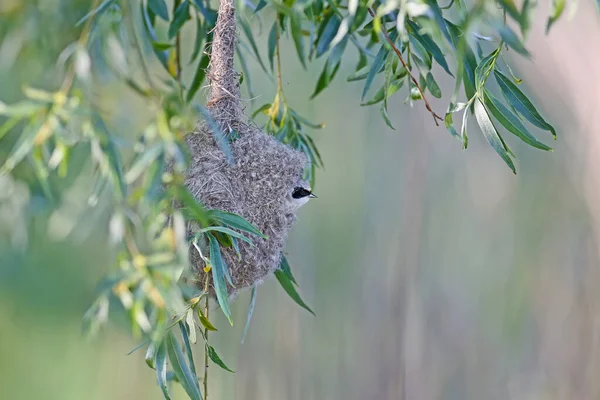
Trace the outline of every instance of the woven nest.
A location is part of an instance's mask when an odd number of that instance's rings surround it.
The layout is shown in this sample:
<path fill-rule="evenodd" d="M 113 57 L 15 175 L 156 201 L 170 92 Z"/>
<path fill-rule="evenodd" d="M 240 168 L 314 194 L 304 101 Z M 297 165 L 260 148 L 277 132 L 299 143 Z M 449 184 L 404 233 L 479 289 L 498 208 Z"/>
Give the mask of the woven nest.
<path fill-rule="evenodd" d="M 252 245 L 239 241 L 240 258 L 234 248 L 220 248 L 235 287 L 228 286 L 228 293 L 232 295 L 241 289 L 257 285 L 278 268 L 288 233 L 295 219 L 294 208 L 289 199 L 294 187 L 307 185 L 300 179 L 308 162 L 306 155 L 286 145 L 249 123 L 242 111 L 238 83 L 238 76 L 233 67 L 234 46 L 236 37 L 234 8 L 232 0 L 222 0 L 219 9 L 219 14 L 214 35 L 209 76 L 211 80 L 208 107 L 221 130 L 228 136 L 234 132 L 237 138 L 229 145 L 234 159 L 230 162 L 216 141 L 215 136 L 208 124 L 201 123 L 196 131 L 186 136 L 192 157 L 190 167 L 187 172 L 186 183 L 192 194 L 208 208 L 221 210 L 238 214 L 246 219 L 269 238 L 265 239 L 245 233 L 253 241 Z M 203 269 L 205 264 L 193 246 L 190 250 L 191 265 L 199 283 L 203 284 L 207 277 Z M 198 226 L 189 226 L 189 233 L 194 234 Z M 213 293 L 212 278 L 209 272 L 209 286 Z"/>

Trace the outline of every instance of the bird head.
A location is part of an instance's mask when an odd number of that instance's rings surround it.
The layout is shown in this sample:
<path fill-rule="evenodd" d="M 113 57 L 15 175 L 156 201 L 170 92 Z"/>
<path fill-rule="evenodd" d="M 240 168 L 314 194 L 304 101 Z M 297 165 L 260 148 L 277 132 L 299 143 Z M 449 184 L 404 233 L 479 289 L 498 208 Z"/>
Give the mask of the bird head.
<path fill-rule="evenodd" d="M 310 186 L 306 181 L 300 181 L 293 187 L 288 197 L 288 199 L 293 207 L 296 209 L 307 203 L 311 198 L 316 198 L 317 196 L 312 193 Z"/>

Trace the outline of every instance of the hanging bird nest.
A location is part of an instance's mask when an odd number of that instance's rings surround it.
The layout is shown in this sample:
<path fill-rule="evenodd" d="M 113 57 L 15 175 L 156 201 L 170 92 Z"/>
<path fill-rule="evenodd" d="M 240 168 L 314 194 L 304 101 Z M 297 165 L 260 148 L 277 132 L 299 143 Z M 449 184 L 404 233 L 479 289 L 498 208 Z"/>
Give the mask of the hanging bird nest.
<path fill-rule="evenodd" d="M 228 294 L 232 295 L 241 289 L 257 285 L 278 268 L 288 233 L 295 219 L 294 209 L 289 200 L 293 187 L 304 184 L 301 180 L 304 169 L 308 162 L 306 155 L 264 133 L 250 122 L 244 114 L 240 98 L 238 74 L 234 71 L 234 54 L 236 35 L 236 21 L 233 0 L 221 0 L 211 51 L 210 82 L 207 107 L 216 123 L 203 122 L 186 139 L 191 152 L 191 161 L 185 182 L 191 193 L 208 208 L 235 213 L 243 217 L 269 238 L 250 237 L 254 245 L 239 241 L 240 258 L 234 248 L 221 248 L 223 258 L 227 265 L 234 286 L 228 286 Z M 199 282 L 204 283 L 207 278 L 212 292 L 212 277 L 204 272 L 204 262 L 193 245 L 189 251 L 193 271 Z M 230 140 L 231 155 L 226 154 L 215 138 L 220 136 L 212 130 L 216 125 L 225 135 L 224 140 Z M 189 229 L 192 236 L 199 227 L 192 224 Z"/>

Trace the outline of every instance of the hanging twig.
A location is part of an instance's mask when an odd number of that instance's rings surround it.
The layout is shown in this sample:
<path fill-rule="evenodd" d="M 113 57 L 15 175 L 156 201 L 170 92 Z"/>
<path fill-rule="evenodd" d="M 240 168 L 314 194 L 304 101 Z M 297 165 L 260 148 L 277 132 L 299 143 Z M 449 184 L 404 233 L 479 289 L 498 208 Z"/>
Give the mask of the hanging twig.
<path fill-rule="evenodd" d="M 443 118 L 436 114 L 433 110 L 425 96 L 424 93 L 415 77 L 412 74 L 408 68 L 400 50 L 399 50 L 392 39 L 389 36 L 384 26 L 382 30 L 385 37 L 395 52 L 403 66 L 407 71 L 412 81 L 419 91 L 424 102 L 427 110 L 432 114 L 436 126 L 439 126 L 438 120 L 443 121 Z M 372 8 L 368 8 L 369 13 L 373 18 L 377 18 Z"/>

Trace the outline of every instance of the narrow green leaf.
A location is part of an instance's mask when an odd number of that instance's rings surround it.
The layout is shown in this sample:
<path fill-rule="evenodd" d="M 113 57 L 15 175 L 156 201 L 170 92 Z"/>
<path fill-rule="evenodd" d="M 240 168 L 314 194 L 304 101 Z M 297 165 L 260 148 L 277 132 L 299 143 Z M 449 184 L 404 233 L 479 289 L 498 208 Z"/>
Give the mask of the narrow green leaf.
<path fill-rule="evenodd" d="M 528 36 L 534 16 L 533 12 L 537 7 L 538 4 L 537 1 L 524 0 L 522 6 L 521 19 L 520 23 L 521 27 L 521 31 L 524 38 Z"/>
<path fill-rule="evenodd" d="M 144 25 L 149 36 L 152 41 L 157 41 L 158 39 L 151 20 L 147 7 L 144 7 L 143 2 L 140 2 L 141 12 L 142 12 Z M 168 64 L 167 66 L 168 58 L 168 51 L 160 51 L 153 49 L 157 57 L 163 66 L 168 70 Z M 129 83 L 132 88 L 137 91 L 143 93 L 143 90 L 139 89 L 137 84 L 130 79 L 128 83 Z"/>
<path fill-rule="evenodd" d="M 531 102 L 512 81 L 499 71 L 495 69 L 495 76 L 503 94 L 511 106 L 521 115 L 538 128 L 551 132 L 554 138 L 556 139 L 556 130 L 548 123 L 542 117 Z"/>
<path fill-rule="evenodd" d="M 34 169 L 34 173 L 47 200 L 54 202 L 54 195 L 48 179 L 49 175 L 47 165 L 44 161 L 40 148 L 36 148 L 29 158 L 33 165 Z"/>
<path fill-rule="evenodd" d="M 251 292 L 251 298 L 248 312 L 246 321 L 241 342 L 243 344 L 245 340 L 250 324 L 254 310 L 256 302 L 256 298 L 257 292 L 256 286 L 253 286 Z"/>
<path fill-rule="evenodd" d="M 466 149 L 468 146 L 467 124 L 468 118 L 468 109 L 465 109 L 464 113 L 463 113 L 461 129 L 461 136 L 463 143 L 463 149 Z"/>
<path fill-rule="evenodd" d="M 355 68 L 355 71 L 358 71 L 362 69 L 367 66 L 368 62 L 367 56 L 366 56 L 362 50 L 359 50 L 359 60 Z"/>
<path fill-rule="evenodd" d="M 213 117 L 211 113 L 206 107 L 198 105 L 194 105 L 194 109 L 200 114 L 201 114 L 207 123 L 216 142 L 225 155 L 228 163 L 233 165 L 234 161 L 233 154 L 230 147 L 229 142 L 225 136 L 225 133 L 222 131 L 220 126 Z"/>
<path fill-rule="evenodd" d="M 29 153 L 34 146 L 34 141 L 41 124 L 27 125 L 21 134 L 9 156 L 0 170 L 0 174 L 8 173 L 14 169 Z"/>
<path fill-rule="evenodd" d="M 362 80 L 366 79 L 369 73 L 369 71 L 365 70 L 357 71 L 347 77 L 347 81 L 350 82 Z M 380 70 L 379 73 L 381 72 Z"/>
<path fill-rule="evenodd" d="M 233 238 L 232 237 L 216 231 L 215 232 L 206 234 L 212 236 L 216 239 L 219 245 L 223 248 L 229 248 L 233 246 Z M 228 282 L 230 286 L 236 288 L 230 275 L 228 267 L 223 259 L 223 272 L 226 282 Z"/>
<path fill-rule="evenodd" d="M 426 0 L 425 3 L 429 6 L 432 11 L 434 15 L 435 21 L 440 30 L 442 34 L 451 45 L 454 46 L 449 30 L 449 27 L 446 19 L 444 19 L 442 10 L 440 8 L 436 0 Z"/>
<path fill-rule="evenodd" d="M 0 127 L 0 140 L 9 132 L 20 122 L 22 118 L 19 116 L 15 117 L 12 117 L 6 120 Z"/>
<path fill-rule="evenodd" d="M 207 54 L 203 54 L 199 62 L 194 76 L 186 97 L 186 102 L 190 104 L 205 78 L 208 66 L 210 59 Z"/>
<path fill-rule="evenodd" d="M 13 117 L 18 117 L 22 118 L 30 116 L 38 112 L 43 109 L 46 105 L 40 103 L 28 100 L 24 100 L 19 102 L 8 105 L 0 101 L 0 115 L 8 116 Z"/>
<path fill-rule="evenodd" d="M 166 338 L 166 345 L 170 363 L 178 380 L 188 395 L 193 400 L 202 400 L 202 396 L 200 390 L 197 377 L 192 373 L 189 366 L 186 362 L 186 360 L 179 343 L 175 338 L 173 332 L 169 331 Z"/>
<path fill-rule="evenodd" d="M 225 227 L 217 226 L 211 226 L 201 230 L 201 232 L 218 231 L 239 239 L 240 239 L 252 245 L 253 243 L 250 239 L 243 235 L 231 229 Z"/>
<path fill-rule="evenodd" d="M 445 114 L 444 120 L 445 126 L 450 134 L 455 137 L 462 141 L 461 137 L 456 130 L 454 126 L 453 119 L 453 113 L 449 112 Z"/>
<path fill-rule="evenodd" d="M 162 42 L 152 41 L 152 46 L 155 50 L 160 51 L 164 51 L 169 49 L 170 48 L 174 47 L 174 44 L 166 42 Z"/>
<path fill-rule="evenodd" d="M 464 92 L 468 99 L 474 98 L 475 90 L 475 71 L 477 64 L 475 55 L 464 36 L 464 34 L 459 27 L 446 20 L 452 40 L 454 46 L 457 50 L 457 56 L 459 59 L 459 69 L 456 81 L 456 88 L 458 88 L 462 80 L 464 83 Z"/>
<path fill-rule="evenodd" d="M 231 370 L 221 359 L 214 348 L 212 346 L 208 345 L 207 344 L 208 354 L 209 358 L 217 365 L 223 369 L 230 372 L 235 373 L 235 371 Z"/>
<path fill-rule="evenodd" d="M 251 117 L 254 118 L 259 114 L 271 108 L 272 104 L 271 103 L 267 103 L 258 108 L 258 109 L 254 111 Z"/>
<path fill-rule="evenodd" d="M 311 99 L 315 97 L 325 89 L 326 89 L 333 80 L 339 69 L 341 62 L 341 58 L 344 52 L 346 45 L 348 41 L 346 37 L 342 41 L 335 45 L 331 51 L 327 61 L 324 66 L 323 70 L 317 82 L 315 90 L 311 96 Z"/>
<path fill-rule="evenodd" d="M 218 241 L 221 246 L 225 248 L 231 248 L 233 244 L 232 240 L 234 239 L 230 236 L 217 231 L 214 231 L 213 234 Z"/>
<path fill-rule="evenodd" d="M 259 1 L 256 7 L 254 12 L 255 14 L 257 13 L 264 8 L 267 4 L 268 3 L 264 0 L 259 0 Z"/>
<path fill-rule="evenodd" d="M 476 99 L 474 107 L 476 119 L 487 141 L 511 169 L 516 175 L 516 171 L 514 163 L 511 157 L 492 122 L 484 106 L 479 99 Z"/>
<path fill-rule="evenodd" d="M 359 29 L 366 19 L 368 14 L 368 8 L 363 6 L 358 8 L 356 13 L 349 28 L 349 32 L 351 33 L 355 32 Z M 359 1 L 355 1 L 356 4 Z"/>
<path fill-rule="evenodd" d="M 330 76 L 334 74 L 333 69 L 337 70 L 338 67 L 342 59 L 346 46 L 348 42 L 348 38 L 347 37 L 343 39 L 333 47 L 328 58 L 328 65 Z M 333 77 L 330 78 L 333 79 Z"/>
<path fill-rule="evenodd" d="M 505 25 L 500 25 L 499 32 L 501 37 L 503 41 L 516 51 L 521 54 L 528 57 L 531 56 L 529 52 L 525 47 L 521 40 L 517 35 L 512 29 Z"/>
<path fill-rule="evenodd" d="M 241 255 L 238 242 L 237 239 L 233 238 L 232 239 L 232 245 L 235 250 L 238 257 L 238 260 L 241 260 Z"/>
<path fill-rule="evenodd" d="M 401 79 L 399 80 L 395 80 L 390 83 L 389 87 L 385 87 L 380 88 L 373 98 L 367 102 L 361 103 L 361 106 L 367 106 L 376 104 L 390 97 L 402 87 L 406 79 Z"/>
<path fill-rule="evenodd" d="M 420 27 L 414 22 L 410 20 L 407 20 L 407 25 L 411 28 L 409 32 L 433 57 L 436 61 L 449 75 L 453 76 L 442 52 L 438 45 L 433 41 L 429 35 L 422 35 L 419 33 Z"/>
<path fill-rule="evenodd" d="M 429 72 L 426 77 L 427 86 L 430 92 L 433 96 L 437 98 L 441 98 L 442 97 L 442 93 L 440 88 L 439 87 L 432 74 Z"/>
<path fill-rule="evenodd" d="M 108 160 L 108 166 L 110 170 L 110 176 L 113 182 L 114 187 L 119 189 L 119 194 L 124 197 L 127 193 L 127 187 L 122 160 L 113 136 L 109 135 L 108 130 L 101 118 L 94 116 L 94 122 L 96 125 L 102 132 L 100 135 L 102 139 L 101 149 L 105 154 Z"/>
<path fill-rule="evenodd" d="M 213 331 L 217 331 L 217 329 L 208 319 L 204 314 L 201 309 L 201 307 L 198 307 L 197 311 L 200 322 L 207 330 Z"/>
<path fill-rule="evenodd" d="M 159 156 L 164 150 L 163 143 L 156 143 L 150 147 L 143 152 L 135 161 L 129 170 L 125 175 L 125 181 L 129 184 L 134 183 L 148 168 Z"/>
<path fill-rule="evenodd" d="M 328 27 L 332 17 L 336 14 L 332 13 L 324 13 L 322 17 L 318 23 L 315 18 L 315 14 L 320 14 L 324 10 L 316 10 L 315 7 L 308 7 L 307 10 L 307 16 L 311 23 L 311 31 L 314 31 L 310 36 L 309 40 L 311 44 L 309 51 L 309 58 L 311 61 L 313 56 L 317 49 L 317 45 L 326 28 Z"/>
<path fill-rule="evenodd" d="M 186 21 L 190 19 L 189 4 L 188 0 L 184 0 L 177 8 L 175 11 L 173 19 L 170 24 L 168 30 L 168 38 L 173 39 L 177 34 L 185 23 Z"/>
<path fill-rule="evenodd" d="M 328 73 L 328 62 L 330 61 L 327 61 L 324 66 L 322 71 L 317 81 L 316 86 L 314 90 L 312 96 L 311 94 L 310 99 L 314 98 L 329 86 L 329 84 L 331 81 L 331 77 Z"/>
<path fill-rule="evenodd" d="M 282 272 L 286 275 L 289 280 L 297 286 L 298 286 L 298 284 L 292 273 L 291 268 L 287 259 L 283 254 L 280 263 L 280 268 Z"/>
<path fill-rule="evenodd" d="M 264 72 L 268 74 L 267 70 L 265 66 L 262 61 L 259 51 L 250 27 L 246 21 L 242 18 L 238 18 L 243 31 L 248 40 L 253 51 L 260 65 Z"/>
<path fill-rule="evenodd" d="M 210 6 L 209 1 L 210 0 L 206 0 L 206 7 L 203 0 L 193 0 L 193 4 L 198 11 L 203 15 L 208 26 L 211 27 L 215 25 L 217 18 L 217 12 L 207 7 Z"/>
<path fill-rule="evenodd" d="M 190 217 L 196 220 L 202 226 L 208 225 L 209 219 L 209 211 L 205 209 L 203 205 L 198 202 L 185 186 L 181 185 L 177 185 L 171 189 L 173 194 L 182 204 Z"/>
<path fill-rule="evenodd" d="M 458 103 L 455 105 L 452 103 L 450 103 L 444 119 L 445 125 L 450 134 L 456 138 L 462 143 L 464 148 L 464 139 L 466 136 L 466 121 L 467 120 L 463 121 L 463 126 L 465 130 L 464 136 L 456 131 L 453 120 L 453 113 L 461 111 L 465 109 L 468 105 L 468 103 Z M 464 119 L 466 114 L 466 110 L 462 118 Z"/>
<path fill-rule="evenodd" d="M 385 104 L 382 104 L 380 111 L 384 120 L 384 121 L 389 128 L 393 130 L 395 130 L 395 128 L 391 122 L 387 113 L 387 109 L 385 106 Z"/>
<path fill-rule="evenodd" d="M 187 330 L 186 335 L 189 335 L 189 339 L 187 336 L 184 339 L 186 343 L 186 347 L 190 342 L 195 345 L 197 341 L 196 330 L 196 324 L 194 316 L 193 309 L 189 308 L 186 314 L 185 321 L 185 326 L 180 325 L 180 327 L 185 328 L 187 325 Z M 188 356 L 191 357 L 191 348 Z M 193 372 L 196 373 L 194 366 Z M 190 359 L 190 362 L 193 362 L 193 359 Z"/>
<path fill-rule="evenodd" d="M 150 201 L 158 201 L 159 196 L 160 197 L 164 190 L 162 179 L 163 174 L 165 165 L 165 156 L 163 153 L 149 168 L 148 172 L 147 172 L 144 186 L 146 190 L 145 195 Z"/>
<path fill-rule="evenodd" d="M 145 361 L 148 366 L 152 369 L 156 369 L 155 361 L 157 350 L 158 352 L 158 347 L 160 343 L 151 342 L 147 349 L 147 351 L 145 355 Z"/>
<path fill-rule="evenodd" d="M 289 109 L 289 111 L 293 116 L 293 117 L 301 123 L 313 129 L 321 129 L 325 126 L 324 125 L 323 123 L 319 124 L 312 122 L 298 114 L 297 112 L 292 109 Z"/>
<path fill-rule="evenodd" d="M 323 164 L 322 158 L 314 141 L 311 136 L 307 135 L 304 135 L 307 141 L 309 146 L 314 152 L 317 158 L 318 162 L 318 164 L 322 167 L 324 167 L 324 162 Z M 314 185 L 310 185 L 313 186 L 314 188 Z"/>
<path fill-rule="evenodd" d="M 499 46 L 498 48 L 480 61 L 475 70 L 475 79 L 476 89 L 478 93 L 482 93 L 483 87 L 490 73 L 493 69 L 497 58 L 500 53 L 501 48 Z"/>
<path fill-rule="evenodd" d="M 196 59 L 200 53 L 203 46 L 204 40 L 207 35 L 206 34 L 202 22 L 198 16 L 196 19 L 196 32 L 193 51 L 189 61 L 189 64 L 193 63 Z M 207 38 L 208 42 L 212 41 Z"/>
<path fill-rule="evenodd" d="M 242 217 L 236 214 L 226 212 L 218 210 L 210 210 L 210 217 L 232 228 L 252 233 L 265 239 L 269 237 L 263 234 L 255 227 Z"/>
<path fill-rule="evenodd" d="M 114 4 L 116 0 L 105 0 L 96 8 L 90 11 L 75 24 L 75 28 L 79 26 L 92 17 L 99 16 L 105 11 L 112 5 Z"/>
<path fill-rule="evenodd" d="M 218 302 L 223 312 L 232 326 L 233 322 L 231 317 L 231 313 L 228 301 L 228 294 L 225 279 L 225 270 L 227 266 L 222 258 L 220 249 L 217 241 L 212 234 L 209 233 L 208 236 L 210 244 L 210 259 L 212 266 L 212 272 L 213 282 Z"/>
<path fill-rule="evenodd" d="M 275 276 L 280 284 L 289 296 L 299 305 L 308 311 L 312 314 L 315 315 L 313 311 L 310 308 L 301 298 L 289 277 L 280 269 L 275 271 Z"/>
<path fill-rule="evenodd" d="M 485 105 L 490 112 L 494 117 L 497 120 L 510 132 L 528 144 L 541 150 L 552 151 L 552 148 L 538 141 L 526 128 L 518 117 L 511 110 L 506 107 L 486 89 L 485 91 Z"/>
<path fill-rule="evenodd" d="M 364 88 L 361 97 L 361 102 L 363 101 L 366 95 L 374 80 L 375 76 L 381 72 L 384 68 L 390 50 L 385 46 L 381 46 L 381 47 L 375 58 L 367 76 Z M 394 42 L 397 36 L 397 31 L 394 30 L 390 36 L 390 37 Z"/>
<path fill-rule="evenodd" d="M 517 7 L 516 3 L 512 0 L 498 0 L 498 1 L 505 11 L 514 19 L 522 25 L 522 16 Z"/>
<path fill-rule="evenodd" d="M 195 323 L 187 324 L 180 320 L 179 325 L 180 329 L 185 348 L 185 353 L 188 360 L 188 364 L 193 375 L 197 377 L 194 360 L 193 358 L 193 354 L 190 342 L 190 333 L 194 332 L 195 335 Z M 187 314 L 187 316 L 191 316 L 193 322 L 193 311 L 190 309 Z M 186 327 L 186 325 L 189 326 L 189 331 Z"/>
<path fill-rule="evenodd" d="M 318 58 L 326 52 L 329 48 L 331 42 L 335 36 L 337 32 L 341 22 L 340 18 L 334 14 L 329 19 L 323 31 L 318 40 L 316 50 L 316 57 Z"/>
<path fill-rule="evenodd" d="M 304 153 L 308 156 L 309 161 L 311 165 L 318 164 L 316 157 L 308 143 L 304 135 L 301 134 L 297 136 L 297 145 L 294 141 L 294 147 L 301 150 Z"/>
<path fill-rule="evenodd" d="M 156 354 L 154 363 L 156 367 L 156 371 L 158 384 L 162 391 L 163 395 L 166 400 L 170 400 L 167 381 L 167 353 L 166 348 L 165 341 L 161 341 L 158 347 Z"/>
<path fill-rule="evenodd" d="M 151 340 L 146 340 L 131 350 L 127 353 L 125 354 L 128 355 L 128 356 L 132 354 L 146 345 L 147 345 L 152 342 L 149 341 Z"/>
<path fill-rule="evenodd" d="M 277 35 L 277 22 L 276 20 L 273 24 L 268 37 L 268 57 L 271 69 L 271 71 L 274 71 L 274 56 L 276 51 Z"/>
<path fill-rule="evenodd" d="M 148 6 L 151 11 L 155 14 L 157 15 L 165 21 L 169 21 L 169 14 L 166 2 L 163 0 L 148 0 Z"/>
<path fill-rule="evenodd" d="M 304 69 L 306 69 L 306 59 L 304 47 L 304 43 L 303 36 L 301 30 L 301 26 L 302 16 L 300 12 L 294 11 L 290 17 L 290 23 L 291 33 L 295 46 L 299 59 Z"/>

